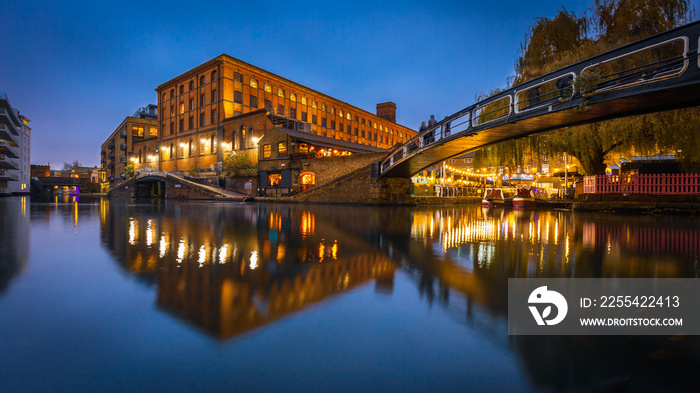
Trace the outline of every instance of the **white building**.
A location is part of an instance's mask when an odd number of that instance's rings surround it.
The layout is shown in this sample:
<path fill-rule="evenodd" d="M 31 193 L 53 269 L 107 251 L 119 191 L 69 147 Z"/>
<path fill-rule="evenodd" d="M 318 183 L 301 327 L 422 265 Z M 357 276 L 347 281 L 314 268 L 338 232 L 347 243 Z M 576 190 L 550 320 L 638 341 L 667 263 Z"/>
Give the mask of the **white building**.
<path fill-rule="evenodd" d="M 28 125 L 29 119 L 21 115 L 17 109 L 11 106 L 6 94 L 0 92 L 0 195 L 15 194 L 28 194 L 30 190 L 30 173 L 31 129 Z"/>

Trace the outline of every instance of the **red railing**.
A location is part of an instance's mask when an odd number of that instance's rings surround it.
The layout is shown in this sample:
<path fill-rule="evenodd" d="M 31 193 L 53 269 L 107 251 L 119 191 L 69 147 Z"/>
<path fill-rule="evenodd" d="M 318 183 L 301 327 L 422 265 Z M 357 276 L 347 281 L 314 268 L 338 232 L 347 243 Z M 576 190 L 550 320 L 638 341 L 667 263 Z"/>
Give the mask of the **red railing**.
<path fill-rule="evenodd" d="M 614 175 L 610 176 L 602 175 L 584 177 L 584 193 L 607 194 L 700 194 L 700 174 L 631 174 L 629 175 Z"/>

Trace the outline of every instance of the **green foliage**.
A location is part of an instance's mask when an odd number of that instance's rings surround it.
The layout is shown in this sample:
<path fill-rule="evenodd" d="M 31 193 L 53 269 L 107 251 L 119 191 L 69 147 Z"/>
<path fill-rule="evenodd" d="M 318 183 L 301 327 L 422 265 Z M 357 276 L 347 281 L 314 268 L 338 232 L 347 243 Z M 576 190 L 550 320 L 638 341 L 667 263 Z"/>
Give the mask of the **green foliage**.
<path fill-rule="evenodd" d="M 191 176 L 196 176 L 198 172 L 198 165 L 196 159 L 195 159 L 191 167 L 188 172 Z"/>
<path fill-rule="evenodd" d="M 229 152 L 227 152 L 224 158 L 222 169 L 224 176 L 231 177 L 253 176 L 257 175 L 257 165 L 253 163 L 248 155 L 244 153 L 236 154 Z"/>
<path fill-rule="evenodd" d="M 553 19 L 537 18 L 524 38 L 515 67 L 516 74 L 512 81 L 518 84 L 598 54 L 686 23 L 691 19 L 692 9 L 688 0 L 594 0 L 589 17 L 577 16 L 572 12 L 561 9 Z M 564 129 L 529 137 L 529 144 L 519 140 L 506 142 L 489 148 L 475 155 L 475 161 L 491 162 L 500 161 L 494 165 L 512 165 L 529 156 L 566 152 L 577 158 L 585 174 L 603 174 L 605 169 L 604 157 L 613 150 L 623 148 L 632 148 L 638 153 L 653 153 L 660 150 L 675 152 L 683 169 L 700 168 L 700 160 L 697 153 L 700 142 L 700 108 L 692 108 L 668 112 L 618 119 Z M 569 95 L 577 91 L 584 96 L 593 91 L 601 76 L 597 72 L 579 76 Z M 590 109 L 585 99 L 578 109 Z"/>
<path fill-rule="evenodd" d="M 134 164 L 131 162 L 125 166 L 125 172 L 124 172 L 127 179 L 133 177 L 135 171 Z"/>

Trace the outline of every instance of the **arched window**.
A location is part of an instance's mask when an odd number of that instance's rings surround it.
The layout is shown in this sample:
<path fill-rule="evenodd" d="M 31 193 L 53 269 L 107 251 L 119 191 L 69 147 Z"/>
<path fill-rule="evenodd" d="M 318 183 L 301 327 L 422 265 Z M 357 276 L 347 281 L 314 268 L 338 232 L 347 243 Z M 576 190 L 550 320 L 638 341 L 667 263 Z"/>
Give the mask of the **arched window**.
<path fill-rule="evenodd" d="M 184 85 L 181 85 L 179 89 L 179 93 L 182 94 L 184 94 Z"/>
<path fill-rule="evenodd" d="M 212 134 L 210 138 L 210 153 L 216 153 L 216 139 L 215 134 Z"/>
<path fill-rule="evenodd" d="M 216 80 L 217 78 L 217 71 L 215 70 L 216 71 L 212 71 L 211 76 L 211 80 L 212 82 Z"/>
<path fill-rule="evenodd" d="M 190 138 L 188 146 L 188 156 L 194 156 L 194 145 L 193 140 L 194 139 Z"/>
<path fill-rule="evenodd" d="M 234 130 L 231 135 L 231 150 L 234 150 L 238 148 L 236 142 L 236 131 Z"/>
<path fill-rule="evenodd" d="M 284 97 L 285 91 L 284 93 L 284 88 L 283 90 L 280 86 L 280 88 L 278 88 L 277 95 L 280 97 Z"/>
<path fill-rule="evenodd" d="M 168 159 L 174 159 L 175 157 L 175 152 L 174 145 L 172 142 L 170 145 L 169 151 L 169 155 Z"/>
<path fill-rule="evenodd" d="M 139 164 L 143 162 L 142 159 L 142 151 L 143 150 L 139 149 L 138 160 Z"/>
<path fill-rule="evenodd" d="M 242 149 L 246 149 L 246 131 L 245 126 L 241 126 L 239 141 L 239 148 Z"/>
<path fill-rule="evenodd" d="M 189 90 L 193 90 L 194 88 L 194 81 L 190 81 L 189 84 Z"/>
<path fill-rule="evenodd" d="M 171 99 L 174 98 L 175 94 L 175 89 L 173 89 L 175 88 L 171 89 L 170 93 L 170 97 Z"/>
<path fill-rule="evenodd" d="M 202 75 L 200 78 L 200 86 L 203 86 L 205 83 L 205 76 Z"/>

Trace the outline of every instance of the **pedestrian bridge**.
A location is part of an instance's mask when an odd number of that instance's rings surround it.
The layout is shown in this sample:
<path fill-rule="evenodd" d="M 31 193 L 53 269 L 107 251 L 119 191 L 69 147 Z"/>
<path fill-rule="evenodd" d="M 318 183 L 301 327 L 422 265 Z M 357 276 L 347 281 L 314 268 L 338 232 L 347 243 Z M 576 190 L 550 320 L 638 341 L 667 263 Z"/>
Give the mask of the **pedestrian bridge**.
<path fill-rule="evenodd" d="M 444 119 L 392 151 L 387 159 L 381 161 L 374 177 L 409 177 L 424 169 L 449 158 L 505 141 L 560 128 L 627 116 L 700 105 L 700 62 L 697 57 L 700 43 L 700 22 L 695 22 L 601 54 L 509 89 L 472 105 Z"/>

